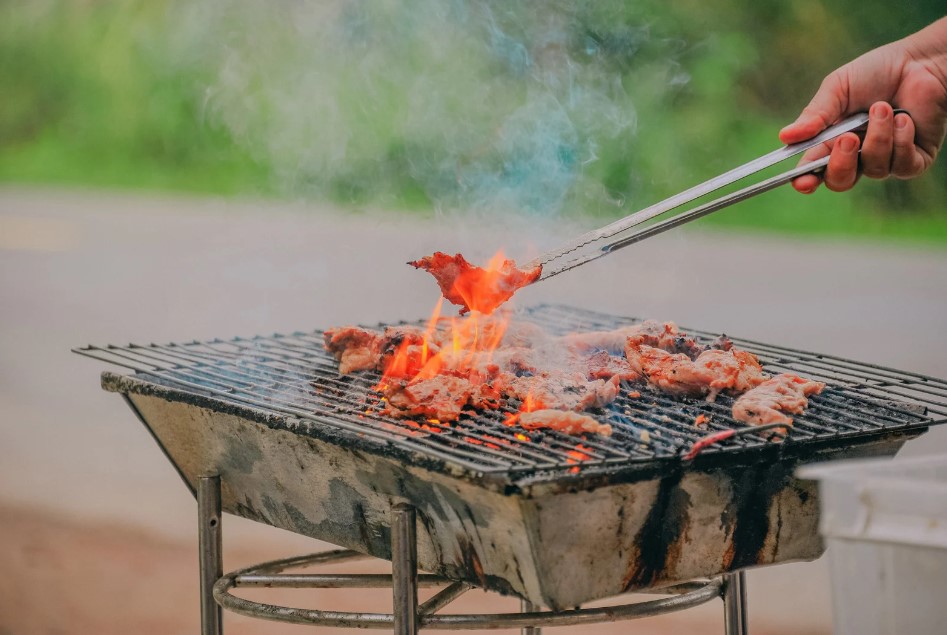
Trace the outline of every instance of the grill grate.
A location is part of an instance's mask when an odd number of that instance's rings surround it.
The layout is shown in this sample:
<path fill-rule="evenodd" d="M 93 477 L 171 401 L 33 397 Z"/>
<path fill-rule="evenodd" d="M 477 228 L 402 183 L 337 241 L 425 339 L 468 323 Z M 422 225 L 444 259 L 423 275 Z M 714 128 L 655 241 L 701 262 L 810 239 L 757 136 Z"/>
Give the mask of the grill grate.
<path fill-rule="evenodd" d="M 547 430 L 530 432 L 503 424 L 508 413 L 517 411 L 519 403 L 511 402 L 512 410 L 489 412 L 448 424 L 395 419 L 378 414 L 372 388 L 380 378 L 375 372 L 338 376 L 336 360 L 322 349 L 322 331 L 160 345 L 88 346 L 75 352 L 135 371 L 137 379 L 292 422 L 293 430 L 315 432 L 318 425 L 327 425 L 359 442 L 373 442 L 408 452 L 410 456 L 482 474 L 499 473 L 518 477 L 543 472 L 591 471 L 608 467 L 644 465 L 660 460 L 676 460 L 707 433 L 747 426 L 731 419 L 732 399 L 722 395 L 714 403 L 671 398 L 640 384 L 623 384 L 620 397 L 596 417 L 613 425 L 611 438 L 577 437 Z M 827 383 L 822 395 L 812 397 L 805 414 L 794 417 L 794 426 L 781 449 L 829 444 L 844 445 L 862 437 L 916 430 L 947 421 L 947 381 L 922 375 L 735 338 L 733 344 L 756 354 L 768 373 L 792 372 Z M 554 334 L 592 330 L 607 330 L 638 321 L 559 305 L 545 305 L 522 311 L 517 318 L 536 323 Z M 762 435 L 749 434 L 719 442 L 703 451 L 699 460 L 716 455 L 755 450 L 775 445 Z M 716 335 L 701 331 L 683 329 L 706 344 Z M 700 413 L 706 415 L 708 422 L 699 428 L 693 423 Z M 630 398 L 628 391 L 641 392 L 640 398 Z"/>

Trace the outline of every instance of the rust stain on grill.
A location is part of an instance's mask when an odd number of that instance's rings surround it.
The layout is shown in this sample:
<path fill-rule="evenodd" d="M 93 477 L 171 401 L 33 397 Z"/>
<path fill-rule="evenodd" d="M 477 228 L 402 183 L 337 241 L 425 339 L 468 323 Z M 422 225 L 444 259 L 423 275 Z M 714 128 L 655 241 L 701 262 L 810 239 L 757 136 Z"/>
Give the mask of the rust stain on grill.
<path fill-rule="evenodd" d="M 673 473 L 661 479 L 655 501 L 648 514 L 644 523 L 635 538 L 632 556 L 630 560 L 631 566 L 623 581 L 625 590 L 650 586 L 656 581 L 666 577 L 668 572 L 673 570 L 681 555 L 687 536 L 689 520 L 690 495 L 680 487 L 683 472 L 676 469 Z"/>
<path fill-rule="evenodd" d="M 475 546 L 469 541 L 463 539 L 458 541 L 463 560 L 461 565 L 468 573 L 472 573 L 478 581 L 481 588 L 488 588 L 488 579 L 484 572 L 483 566 L 477 554 Z"/>

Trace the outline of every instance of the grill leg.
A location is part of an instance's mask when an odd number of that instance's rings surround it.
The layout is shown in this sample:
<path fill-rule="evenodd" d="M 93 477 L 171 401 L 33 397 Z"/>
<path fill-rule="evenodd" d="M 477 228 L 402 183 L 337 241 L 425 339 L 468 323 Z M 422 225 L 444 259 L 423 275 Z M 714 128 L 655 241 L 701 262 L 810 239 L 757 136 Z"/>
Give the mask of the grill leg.
<path fill-rule="evenodd" d="M 724 607 L 725 635 L 748 635 L 746 591 L 746 580 L 744 570 L 724 575 L 725 588 L 723 597 Z"/>
<path fill-rule="evenodd" d="M 542 627 L 525 627 L 521 629 L 521 635 L 542 635 Z M 520 607 L 521 612 L 526 613 L 535 611 L 537 607 L 527 600 L 521 600 Z"/>
<path fill-rule="evenodd" d="M 392 527 L 392 556 L 394 635 L 418 635 L 418 586 L 416 526 L 416 510 L 412 506 L 401 504 L 393 508 Z"/>
<path fill-rule="evenodd" d="M 199 541 L 201 635 L 222 635 L 222 609 L 215 601 L 213 595 L 213 585 L 223 576 L 221 540 L 221 502 L 220 479 L 218 475 L 198 476 L 197 493 L 199 524 L 198 530 Z"/>

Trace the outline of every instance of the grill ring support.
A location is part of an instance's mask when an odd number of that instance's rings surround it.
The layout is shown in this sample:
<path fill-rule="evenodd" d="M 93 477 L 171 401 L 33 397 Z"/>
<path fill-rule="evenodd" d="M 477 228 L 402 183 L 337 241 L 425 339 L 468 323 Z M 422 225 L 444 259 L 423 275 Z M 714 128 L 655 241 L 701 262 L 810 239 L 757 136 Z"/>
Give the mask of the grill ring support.
<path fill-rule="evenodd" d="M 200 566 L 202 607 L 214 605 L 250 617 L 295 624 L 327 627 L 393 629 L 396 635 L 416 635 L 421 628 L 456 630 L 521 628 L 524 635 L 541 635 L 541 628 L 613 622 L 661 615 L 697 606 L 719 597 L 724 601 L 725 635 L 747 635 L 744 573 L 738 572 L 705 581 L 694 581 L 663 589 L 670 597 L 614 606 L 556 611 L 536 611 L 530 603 L 523 602 L 521 613 L 481 614 L 435 614 L 473 586 L 434 575 L 418 575 L 416 557 L 416 519 L 413 507 L 401 504 L 392 510 L 393 574 L 282 574 L 289 568 L 341 562 L 366 557 L 352 550 L 337 550 L 265 562 L 220 576 L 220 546 L 208 557 L 201 553 Z M 231 594 L 231 589 L 243 587 L 298 588 L 375 588 L 391 586 L 396 607 L 416 607 L 411 616 L 392 613 L 348 612 L 287 607 L 248 600 Z M 220 496 L 220 478 L 216 474 L 198 477 L 197 498 L 205 503 L 198 506 L 200 544 L 220 545 L 222 530 L 221 516 L 214 503 Z M 218 611 L 202 611 L 202 635 L 223 635 L 223 624 Z M 447 585 L 426 602 L 418 605 L 417 588 Z"/>

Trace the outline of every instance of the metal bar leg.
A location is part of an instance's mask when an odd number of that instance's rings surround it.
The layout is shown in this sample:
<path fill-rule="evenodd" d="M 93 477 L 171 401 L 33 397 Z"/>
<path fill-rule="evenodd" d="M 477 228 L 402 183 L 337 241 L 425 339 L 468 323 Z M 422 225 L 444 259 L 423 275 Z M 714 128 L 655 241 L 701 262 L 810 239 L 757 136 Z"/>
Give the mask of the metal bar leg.
<path fill-rule="evenodd" d="M 537 607 L 527 600 L 520 600 L 520 612 L 525 613 L 536 611 Z M 542 635 L 542 627 L 523 627 L 521 630 L 521 635 Z"/>
<path fill-rule="evenodd" d="M 748 635 L 746 591 L 746 580 L 744 570 L 739 572 L 723 575 L 725 586 L 723 595 L 725 632 L 726 635 Z"/>
<path fill-rule="evenodd" d="M 418 635 L 418 586 L 416 524 L 416 509 L 409 505 L 401 504 L 394 507 L 392 521 L 392 558 L 394 635 Z"/>
<path fill-rule="evenodd" d="M 215 601 L 213 595 L 213 585 L 223 576 L 221 540 L 221 502 L 220 479 L 218 475 L 198 476 L 197 491 L 199 526 L 200 600 L 201 616 L 201 635 L 222 635 L 222 609 Z"/>

